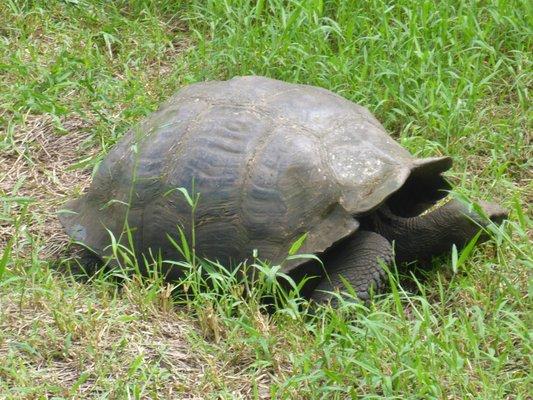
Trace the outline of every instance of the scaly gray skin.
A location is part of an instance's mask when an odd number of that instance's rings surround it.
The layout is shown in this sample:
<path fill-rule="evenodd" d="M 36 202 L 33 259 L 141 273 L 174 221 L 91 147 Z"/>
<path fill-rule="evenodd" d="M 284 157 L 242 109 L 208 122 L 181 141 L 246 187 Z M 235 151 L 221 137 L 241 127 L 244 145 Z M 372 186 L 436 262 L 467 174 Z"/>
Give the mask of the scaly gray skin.
<path fill-rule="evenodd" d="M 397 217 L 384 206 L 374 216 L 374 230 L 390 241 L 394 241 L 396 263 L 418 261 L 423 261 L 449 251 L 453 244 L 460 248 L 467 244 L 478 232 L 482 228 L 486 227 L 489 221 L 479 215 L 457 200 L 452 200 L 441 207 L 424 215 L 410 218 Z M 499 224 L 507 217 L 507 211 L 498 205 L 493 203 L 481 202 L 481 207 L 490 221 Z M 486 236 L 482 234 L 481 241 L 486 240 Z"/>
<path fill-rule="evenodd" d="M 322 257 L 327 273 L 319 272 L 320 268 L 306 267 L 305 272 L 299 268 L 292 277 L 302 279 L 304 275 L 309 276 L 309 269 L 319 273 L 316 280 L 311 280 L 306 289 L 314 301 L 321 303 L 334 300 L 329 292 L 337 290 L 345 290 L 343 279 L 351 285 L 361 300 L 368 300 L 372 292 L 378 292 L 385 286 L 386 276 L 382 266 L 391 264 L 394 257 L 391 242 L 395 244 L 395 258 L 397 263 L 428 259 L 442 254 L 450 250 L 454 243 L 458 248 L 464 246 L 476 235 L 478 231 L 492 222 L 499 224 L 507 217 L 507 211 L 493 203 L 481 203 L 488 220 L 483 218 L 458 201 L 452 200 L 443 206 L 425 215 L 409 218 L 405 218 L 394 215 L 385 205 L 367 217 L 363 225 L 365 230 L 360 230 Z M 480 240 L 485 240 L 486 236 L 482 235 Z"/>
<path fill-rule="evenodd" d="M 389 241 L 377 233 L 369 231 L 359 231 L 333 252 L 329 252 L 322 260 L 327 270 L 327 274 L 323 273 L 320 280 L 314 288 L 310 297 L 317 303 L 324 303 L 330 301 L 335 305 L 336 301 L 332 297 L 331 292 L 345 287 L 343 279 L 350 283 L 360 299 L 365 301 L 369 300 L 372 291 L 377 292 L 383 289 L 386 279 L 386 275 L 381 263 L 388 265 L 393 262 L 393 250 Z"/>

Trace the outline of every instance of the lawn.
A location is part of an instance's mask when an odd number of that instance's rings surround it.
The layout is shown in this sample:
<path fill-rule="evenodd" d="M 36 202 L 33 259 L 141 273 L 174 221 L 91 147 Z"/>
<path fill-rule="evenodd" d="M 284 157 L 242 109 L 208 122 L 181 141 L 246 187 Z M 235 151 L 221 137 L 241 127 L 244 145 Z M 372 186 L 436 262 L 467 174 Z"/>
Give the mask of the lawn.
<path fill-rule="evenodd" d="M 401 398 L 424 399 L 532 399 L 532 344 L 531 270 L 533 266 L 531 208 L 533 202 L 531 128 L 533 3 L 527 0 L 445 1 L 411 0 L 187 0 L 5 0 L 0 3 L 0 399 L 176 398 L 193 399 L 274 398 L 294 399 Z M 202 289 L 194 273 L 188 278 L 195 296 L 177 297 L 175 285 L 125 269 L 80 280 L 64 270 L 73 254 L 54 214 L 66 199 L 83 193 L 98 162 L 130 127 L 157 108 L 158 104 L 187 83 L 253 74 L 324 87 L 369 108 L 402 145 L 418 156 L 452 155 L 455 167 L 447 176 L 454 185 L 454 195 L 471 200 L 485 199 L 499 202 L 510 210 L 510 219 L 502 227 L 491 229 L 491 239 L 473 250 L 433 260 L 434 268 L 412 278 L 401 265 L 390 275 L 391 289 L 367 305 L 342 305 L 338 311 L 324 307 L 309 313 L 299 297 L 290 296 L 268 312 L 258 299 L 275 286 L 268 278 L 248 296 L 243 296 L 241 284 L 228 276 L 220 276 L 219 290 Z"/>

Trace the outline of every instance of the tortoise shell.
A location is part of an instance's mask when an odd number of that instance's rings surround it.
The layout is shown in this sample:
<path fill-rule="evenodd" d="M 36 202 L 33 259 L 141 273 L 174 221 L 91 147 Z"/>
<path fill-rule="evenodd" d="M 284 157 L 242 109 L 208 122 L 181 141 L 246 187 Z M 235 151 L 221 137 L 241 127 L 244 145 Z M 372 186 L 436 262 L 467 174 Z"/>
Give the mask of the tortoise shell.
<path fill-rule="evenodd" d="M 68 234 L 101 256 L 109 254 L 110 232 L 118 238 L 128 226 L 137 253 L 160 252 L 164 259 L 180 259 L 180 254 L 168 238 L 178 236 L 178 227 L 189 233 L 192 224 L 191 209 L 179 187 L 200 194 L 194 217 L 196 233 L 196 253 L 200 256 L 226 265 L 249 259 L 256 248 L 259 258 L 281 264 L 292 244 L 303 235 L 307 237 L 300 251 L 306 253 L 320 253 L 359 228 L 358 217 L 372 211 L 388 199 L 399 204 L 403 214 L 420 212 L 443 195 L 439 190 L 447 187 L 440 173 L 449 168 L 452 162 L 447 157 L 417 159 L 393 140 L 368 110 L 327 90 L 312 86 L 287 83 L 263 77 L 249 76 L 229 80 L 193 84 L 182 89 L 136 127 L 128 132 L 99 165 L 87 194 L 66 204 L 67 212 L 60 213 L 60 219 Z M 303 261 L 299 259 L 283 264 L 286 272 Z"/>

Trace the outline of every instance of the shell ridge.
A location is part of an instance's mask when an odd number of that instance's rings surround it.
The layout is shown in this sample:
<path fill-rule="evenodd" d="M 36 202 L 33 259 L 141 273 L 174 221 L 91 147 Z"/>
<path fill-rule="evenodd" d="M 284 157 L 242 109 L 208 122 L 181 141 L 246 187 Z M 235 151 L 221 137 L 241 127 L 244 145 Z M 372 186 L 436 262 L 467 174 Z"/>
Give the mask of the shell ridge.
<path fill-rule="evenodd" d="M 172 163 L 168 162 L 170 157 L 176 154 L 174 151 L 176 149 L 181 152 L 183 150 L 184 144 L 189 138 L 193 128 L 204 115 L 212 108 L 212 104 L 208 103 L 208 101 L 204 100 L 205 103 L 207 103 L 207 107 L 196 114 L 187 124 L 184 132 L 178 141 L 178 143 L 169 147 L 169 149 L 165 155 L 162 163 L 163 169 L 161 172 L 161 182 L 166 185 L 169 171 Z M 146 210 L 149 203 L 144 203 L 140 214 L 141 226 L 141 231 L 140 235 L 142 248 L 144 248 L 144 244 L 145 240 L 144 237 L 145 233 L 144 224 Z"/>
<path fill-rule="evenodd" d="M 239 203 L 237 209 L 241 210 L 239 216 L 242 222 L 242 217 L 244 210 L 245 192 L 251 179 L 253 168 L 257 163 L 254 163 L 259 152 L 263 150 L 267 145 L 270 140 L 274 135 L 275 131 L 278 126 L 273 119 L 270 129 L 264 134 L 259 137 L 258 142 L 249 156 L 244 165 L 243 176 L 242 180 L 239 186 Z"/>
<path fill-rule="evenodd" d="M 184 144 L 189 140 L 191 132 L 193 131 L 193 128 L 205 114 L 213 108 L 213 104 L 207 103 L 207 107 L 201 111 L 196 114 L 194 118 L 187 123 L 185 130 L 176 144 L 169 147 L 169 151 L 165 155 L 162 164 L 164 166 L 162 173 L 161 172 L 162 178 L 165 182 L 170 168 L 173 164 L 168 162 L 169 158 L 173 155 L 175 155 L 183 152 L 184 148 Z M 176 150 L 176 152 L 173 151 Z"/>

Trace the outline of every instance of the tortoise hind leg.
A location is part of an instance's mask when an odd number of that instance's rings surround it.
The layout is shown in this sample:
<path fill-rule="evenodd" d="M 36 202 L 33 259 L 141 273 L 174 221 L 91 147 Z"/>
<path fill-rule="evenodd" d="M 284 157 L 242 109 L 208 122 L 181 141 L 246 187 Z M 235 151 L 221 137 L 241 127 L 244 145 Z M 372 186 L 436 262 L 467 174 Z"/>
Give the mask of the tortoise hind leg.
<path fill-rule="evenodd" d="M 318 284 L 311 295 L 311 299 L 318 303 L 324 303 L 333 299 L 331 292 L 337 290 L 346 291 L 344 281 L 348 282 L 356 292 L 358 297 L 365 301 L 369 300 L 372 291 L 379 292 L 386 284 L 386 274 L 381 265 L 391 265 L 393 258 L 393 252 L 391 244 L 382 236 L 374 232 L 368 231 L 359 231 L 326 254 L 323 261 L 327 273 Z"/>

